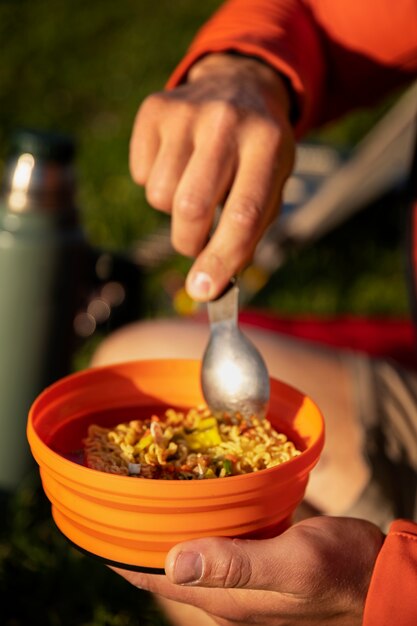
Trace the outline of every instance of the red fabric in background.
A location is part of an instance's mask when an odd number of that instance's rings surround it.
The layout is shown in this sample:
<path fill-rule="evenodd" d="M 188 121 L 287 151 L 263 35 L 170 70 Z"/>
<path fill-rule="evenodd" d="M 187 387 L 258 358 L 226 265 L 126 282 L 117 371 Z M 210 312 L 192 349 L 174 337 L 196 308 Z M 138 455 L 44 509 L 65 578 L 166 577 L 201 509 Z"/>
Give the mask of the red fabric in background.
<path fill-rule="evenodd" d="M 240 323 L 250 325 L 269 330 L 332 346 L 360 351 L 376 357 L 392 358 L 406 367 L 417 370 L 417 345 L 415 329 L 411 320 L 406 318 L 390 318 L 341 316 L 329 317 L 293 316 L 281 316 L 267 312 L 255 310 L 245 310 L 240 312 L 239 319 Z"/>

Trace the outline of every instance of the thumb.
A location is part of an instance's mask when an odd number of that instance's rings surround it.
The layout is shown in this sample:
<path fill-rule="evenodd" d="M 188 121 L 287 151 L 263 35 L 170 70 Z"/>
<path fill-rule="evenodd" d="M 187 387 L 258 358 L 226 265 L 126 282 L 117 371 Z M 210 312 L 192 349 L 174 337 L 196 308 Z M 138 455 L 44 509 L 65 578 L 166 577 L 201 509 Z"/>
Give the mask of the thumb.
<path fill-rule="evenodd" d="M 289 574 L 288 568 L 282 565 L 288 562 L 288 554 L 285 548 L 286 542 L 277 537 L 269 540 L 247 540 L 223 538 L 205 538 L 180 544 L 174 547 L 167 556 L 165 566 L 166 574 L 170 581 L 176 584 L 223 588 L 244 588 L 282 591 L 281 586 L 287 587 L 291 584 L 288 580 Z M 280 545 L 284 543 L 284 550 Z"/>

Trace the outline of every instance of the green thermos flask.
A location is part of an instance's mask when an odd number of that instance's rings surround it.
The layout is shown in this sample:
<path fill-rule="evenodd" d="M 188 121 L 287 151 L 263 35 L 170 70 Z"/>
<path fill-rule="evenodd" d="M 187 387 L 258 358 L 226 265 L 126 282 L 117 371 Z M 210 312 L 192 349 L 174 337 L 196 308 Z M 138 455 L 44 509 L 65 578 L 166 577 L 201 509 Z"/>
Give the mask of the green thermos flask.
<path fill-rule="evenodd" d="M 22 129 L 12 137 L 10 154 L 5 164 L 0 199 L 0 491 L 6 493 L 16 489 L 33 464 L 26 438 L 27 413 L 32 402 L 41 390 L 58 378 L 70 372 L 74 343 L 73 320 L 80 302 L 83 279 L 83 267 L 87 245 L 79 221 L 75 202 L 74 145 L 72 139 L 58 134 Z"/>

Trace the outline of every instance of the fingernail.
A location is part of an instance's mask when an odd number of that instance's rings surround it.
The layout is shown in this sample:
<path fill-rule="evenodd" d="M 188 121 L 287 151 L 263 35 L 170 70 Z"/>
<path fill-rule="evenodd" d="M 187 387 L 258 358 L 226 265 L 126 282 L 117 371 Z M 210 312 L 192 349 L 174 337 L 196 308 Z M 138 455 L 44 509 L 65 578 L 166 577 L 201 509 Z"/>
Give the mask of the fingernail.
<path fill-rule="evenodd" d="M 173 574 L 174 582 L 178 584 L 184 584 L 196 582 L 201 578 L 203 566 L 201 556 L 199 553 L 191 552 L 180 552 L 175 561 Z"/>
<path fill-rule="evenodd" d="M 212 280 L 210 276 L 204 272 L 198 272 L 190 276 L 187 286 L 190 296 L 198 299 L 199 298 L 204 298 L 208 297 L 211 291 L 212 287 Z"/>

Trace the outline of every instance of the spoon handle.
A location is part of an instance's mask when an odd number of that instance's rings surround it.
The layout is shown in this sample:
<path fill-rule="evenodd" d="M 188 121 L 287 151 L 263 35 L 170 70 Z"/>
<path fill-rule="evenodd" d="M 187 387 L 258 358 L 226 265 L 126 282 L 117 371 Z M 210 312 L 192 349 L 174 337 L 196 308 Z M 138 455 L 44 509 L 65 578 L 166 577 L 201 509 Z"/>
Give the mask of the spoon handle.
<path fill-rule="evenodd" d="M 236 279 L 232 279 L 232 280 L 227 287 L 217 299 L 207 302 L 207 307 L 209 319 L 211 325 L 223 322 L 228 322 L 237 326 L 238 318 L 239 290 Z"/>

